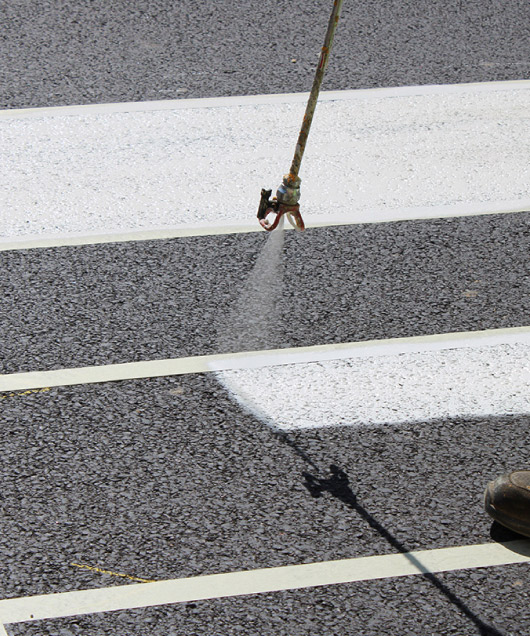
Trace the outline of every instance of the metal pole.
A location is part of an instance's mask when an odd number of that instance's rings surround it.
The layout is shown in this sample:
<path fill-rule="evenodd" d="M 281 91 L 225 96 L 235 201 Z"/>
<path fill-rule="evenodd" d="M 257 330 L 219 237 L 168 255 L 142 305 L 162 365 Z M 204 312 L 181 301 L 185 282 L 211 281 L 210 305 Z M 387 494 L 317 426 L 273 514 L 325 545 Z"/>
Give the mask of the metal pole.
<path fill-rule="evenodd" d="M 283 180 L 276 193 L 276 197 L 270 200 L 271 190 L 262 189 L 260 202 L 257 215 L 260 224 L 266 231 L 273 231 L 278 225 L 281 218 L 284 213 L 295 229 L 302 231 L 305 227 L 300 211 L 299 201 L 300 197 L 300 187 L 301 181 L 298 175 L 314 113 L 323 77 L 326 69 L 343 0 L 334 0 L 333 8 L 312 87 L 306 109 L 289 174 L 284 175 Z M 273 213 L 277 215 L 272 224 L 267 217 Z"/>
<path fill-rule="evenodd" d="M 289 184 L 294 184 L 297 179 L 308 136 L 317 102 L 320 88 L 327 65 L 343 1 L 344 0 L 334 0 L 334 4 L 331 16 L 329 22 L 316 73 L 298 139 L 293 160 L 288 177 Z"/>

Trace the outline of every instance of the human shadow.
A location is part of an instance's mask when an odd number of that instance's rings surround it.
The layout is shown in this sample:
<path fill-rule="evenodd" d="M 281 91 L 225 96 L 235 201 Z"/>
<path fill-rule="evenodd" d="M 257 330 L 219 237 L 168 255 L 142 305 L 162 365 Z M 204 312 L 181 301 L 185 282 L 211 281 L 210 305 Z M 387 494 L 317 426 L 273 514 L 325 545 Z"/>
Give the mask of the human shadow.
<path fill-rule="evenodd" d="M 351 488 L 347 474 L 336 465 L 330 465 L 330 476 L 323 478 L 306 472 L 302 473 L 305 480 L 304 485 L 313 498 L 319 498 L 326 492 L 340 501 L 346 506 L 364 519 L 372 529 L 376 531 L 396 550 L 401 553 L 420 571 L 422 576 L 434 586 L 469 619 L 474 623 L 478 630 L 479 634 L 486 636 L 502 636 L 502 632 L 481 620 L 467 605 L 422 564 L 421 560 L 408 551 L 406 547 L 383 526 L 358 502 L 357 497 Z M 306 454 L 301 451 L 302 455 Z"/>
<path fill-rule="evenodd" d="M 321 471 L 305 452 L 284 434 L 279 437 L 286 443 L 303 459 L 310 464 L 317 474 L 303 472 L 304 484 L 312 497 L 317 499 L 326 493 L 337 499 L 352 511 L 359 515 L 369 526 L 380 534 L 397 552 L 401 553 L 421 572 L 421 576 L 428 581 L 471 621 L 476 627 L 480 636 L 503 636 L 502 632 L 482 620 L 454 593 L 431 572 L 427 569 L 415 555 L 410 553 L 402 542 L 395 537 L 382 525 L 359 503 L 356 495 L 351 488 L 348 475 L 336 465 L 330 465 L 330 474 L 325 477 L 317 476 Z"/>

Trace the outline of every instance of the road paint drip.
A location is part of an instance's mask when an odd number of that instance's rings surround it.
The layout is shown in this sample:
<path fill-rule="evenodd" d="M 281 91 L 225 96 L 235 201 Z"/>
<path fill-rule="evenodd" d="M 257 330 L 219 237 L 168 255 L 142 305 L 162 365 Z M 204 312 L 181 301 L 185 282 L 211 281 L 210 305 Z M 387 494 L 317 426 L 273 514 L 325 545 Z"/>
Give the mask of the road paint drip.
<path fill-rule="evenodd" d="M 13 392 L 2 395 L 0 395 L 0 401 L 9 398 L 13 397 L 29 395 L 29 394 L 42 393 L 50 391 L 52 387 L 43 387 L 45 388 L 33 389 L 28 390 L 21 392 Z"/>
<path fill-rule="evenodd" d="M 127 579 L 133 581 L 143 583 L 152 583 L 156 581 L 151 579 L 146 579 L 132 576 L 122 573 L 118 573 L 100 568 L 95 566 L 91 566 L 84 564 L 70 563 L 71 566 L 86 570 L 93 571 L 102 574 L 106 574 Z"/>

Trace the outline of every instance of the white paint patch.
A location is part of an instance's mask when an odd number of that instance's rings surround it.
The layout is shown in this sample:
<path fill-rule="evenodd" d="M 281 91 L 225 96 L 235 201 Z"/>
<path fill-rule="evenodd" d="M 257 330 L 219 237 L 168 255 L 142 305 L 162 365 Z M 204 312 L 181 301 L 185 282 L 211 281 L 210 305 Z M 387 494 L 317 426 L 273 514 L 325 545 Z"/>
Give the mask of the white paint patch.
<path fill-rule="evenodd" d="M 357 358 L 267 368 L 235 370 L 218 373 L 218 378 L 242 405 L 275 428 L 286 430 L 344 425 L 391 424 L 413 421 L 425 422 L 442 418 L 484 416 L 530 413 L 530 344 L 504 345 L 476 348 L 462 348 Z"/>
<path fill-rule="evenodd" d="M 479 348 L 501 344 L 530 346 L 530 326 L 506 329 L 465 332 L 413 337 L 295 348 L 222 354 L 87 367 L 39 371 L 0 375 L 0 391 L 10 391 L 147 378 L 197 373 L 260 369 L 285 365 L 297 365 L 334 360 L 359 359 L 390 355 L 461 348 Z M 221 381 L 228 380 L 228 375 L 219 375 Z M 237 384 L 241 389 L 240 396 L 245 392 L 238 379 Z M 271 387 L 279 387 L 275 379 Z"/>
<path fill-rule="evenodd" d="M 0 636 L 8 636 L 7 632 L 3 624 L 0 624 Z"/>
<path fill-rule="evenodd" d="M 0 236 L 9 239 L 28 236 L 123 232 L 205 223 L 236 225 L 254 220 L 261 187 L 276 188 L 290 164 L 305 105 L 306 95 L 282 100 L 210 102 L 201 108 L 182 99 L 169 110 L 159 104 L 119 108 L 94 107 L 9 112 L 0 116 Z M 309 225 L 315 222 L 368 222 L 398 218 L 407 209 L 406 218 L 467 214 L 465 210 L 519 209 L 530 208 L 528 115 L 530 103 L 530 88 L 525 82 L 408 89 L 350 92 L 322 101 L 314 121 L 302 169 L 302 210 Z"/>
<path fill-rule="evenodd" d="M 0 615 L 5 623 L 15 623 L 169 604 L 248 595 L 406 576 L 530 562 L 530 541 L 513 541 L 502 544 L 493 543 L 365 557 L 237 572 L 114 587 L 10 599 L 0 601 Z"/>

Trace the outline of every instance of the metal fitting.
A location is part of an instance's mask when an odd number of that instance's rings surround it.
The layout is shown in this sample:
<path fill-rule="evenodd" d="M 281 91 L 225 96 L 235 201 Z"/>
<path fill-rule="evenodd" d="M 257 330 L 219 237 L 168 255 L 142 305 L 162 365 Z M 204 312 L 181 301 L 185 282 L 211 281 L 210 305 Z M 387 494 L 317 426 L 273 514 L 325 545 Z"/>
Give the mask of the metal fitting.
<path fill-rule="evenodd" d="M 293 178 L 290 174 L 283 176 L 283 181 L 277 191 L 276 196 L 278 203 L 291 206 L 297 205 L 301 197 L 300 189 L 301 179 L 297 176 Z"/>

